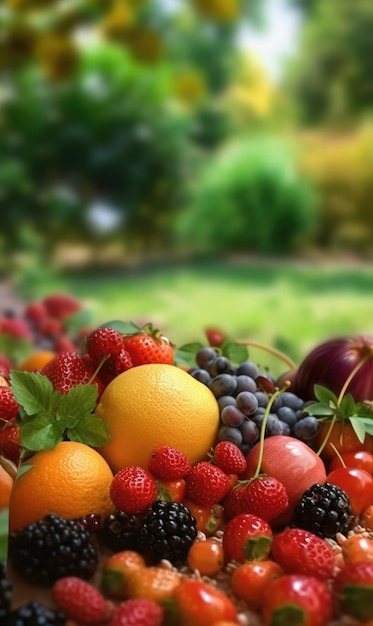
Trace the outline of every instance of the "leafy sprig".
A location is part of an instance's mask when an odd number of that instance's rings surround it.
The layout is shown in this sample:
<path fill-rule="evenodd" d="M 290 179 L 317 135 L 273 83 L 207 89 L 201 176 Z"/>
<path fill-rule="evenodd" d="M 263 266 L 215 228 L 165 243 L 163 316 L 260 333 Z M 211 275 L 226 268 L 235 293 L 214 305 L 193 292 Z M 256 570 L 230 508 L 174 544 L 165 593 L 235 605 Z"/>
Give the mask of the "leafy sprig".
<path fill-rule="evenodd" d="M 30 452 L 34 452 L 55 447 L 61 441 L 66 439 L 83 443 L 97 448 L 110 440 L 110 435 L 104 421 L 94 414 L 98 396 L 97 384 L 80 384 L 70 389 L 68 393 L 64 394 L 54 389 L 50 380 L 42 373 L 12 370 L 10 374 L 10 380 L 15 399 L 20 404 L 20 442 L 26 456 Z"/>
<path fill-rule="evenodd" d="M 311 404 L 304 408 L 306 412 L 318 418 L 320 422 L 325 422 L 330 423 L 329 429 L 323 442 L 322 447 L 318 452 L 320 453 L 326 444 L 334 425 L 337 421 L 350 423 L 359 441 L 363 443 L 367 434 L 373 435 L 373 414 L 371 408 L 368 403 L 362 402 L 355 402 L 351 394 L 343 394 L 338 397 L 329 389 L 316 383 L 314 386 L 314 392 L 317 402 Z"/>

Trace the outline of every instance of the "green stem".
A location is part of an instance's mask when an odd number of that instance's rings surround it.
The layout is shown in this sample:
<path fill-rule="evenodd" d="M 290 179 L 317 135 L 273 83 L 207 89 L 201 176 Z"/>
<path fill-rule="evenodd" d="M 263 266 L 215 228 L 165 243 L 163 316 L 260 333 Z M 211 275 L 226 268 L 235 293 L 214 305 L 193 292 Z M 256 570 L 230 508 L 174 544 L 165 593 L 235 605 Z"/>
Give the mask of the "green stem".
<path fill-rule="evenodd" d="M 259 442 L 259 454 L 256 469 L 252 480 L 257 478 L 261 472 L 261 467 L 263 458 L 264 450 L 264 444 L 266 424 L 267 424 L 269 414 L 275 400 L 278 396 L 289 388 L 291 384 L 290 381 L 285 381 L 284 386 L 280 389 L 276 390 L 271 396 L 267 404 L 263 419 L 261 426 Z"/>
<path fill-rule="evenodd" d="M 325 437 L 316 453 L 319 457 L 320 456 L 326 445 L 336 422 L 337 418 L 336 414 L 334 414 Z"/>
<path fill-rule="evenodd" d="M 265 351 L 285 362 L 289 369 L 295 369 L 296 365 L 288 356 L 281 352 L 271 347 L 249 340 L 235 340 L 236 345 L 244 345 L 260 349 Z"/>
<path fill-rule="evenodd" d="M 343 385 L 338 397 L 338 405 L 340 404 L 345 394 L 349 384 L 356 374 L 360 369 L 368 360 L 372 358 L 372 354 L 369 354 L 359 361 L 350 373 L 346 380 L 345 381 L 344 385 Z"/>

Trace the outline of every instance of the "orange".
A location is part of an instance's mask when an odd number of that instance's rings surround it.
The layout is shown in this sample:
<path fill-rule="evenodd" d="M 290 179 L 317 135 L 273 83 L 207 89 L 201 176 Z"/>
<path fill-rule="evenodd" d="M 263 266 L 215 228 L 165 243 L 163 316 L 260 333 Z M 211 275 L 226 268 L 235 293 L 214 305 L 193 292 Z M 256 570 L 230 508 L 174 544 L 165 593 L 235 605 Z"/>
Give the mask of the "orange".
<path fill-rule="evenodd" d="M 32 353 L 27 357 L 18 365 L 18 369 L 22 371 L 38 371 L 42 369 L 50 360 L 56 356 L 54 352 L 50 351 L 37 351 Z"/>
<path fill-rule="evenodd" d="M 104 459 L 96 450 L 80 442 L 62 441 L 54 448 L 37 452 L 21 466 L 15 481 L 10 500 L 9 521 L 11 531 L 42 518 L 51 513 L 70 519 L 76 518 L 91 513 L 99 514 L 104 517 L 114 510 L 109 491 L 113 476 L 112 472 Z"/>
<path fill-rule="evenodd" d="M 219 410 L 217 401 L 210 389 L 183 370 L 173 365 L 157 364 L 147 364 L 131 368 L 114 378 L 105 389 L 96 410 L 97 415 L 106 422 L 111 436 L 110 442 L 101 446 L 100 451 L 115 473 L 125 466 L 138 465 L 147 468 L 152 453 L 155 448 L 162 445 L 169 445 L 182 451 L 193 464 L 205 457 L 216 440 L 219 426 Z"/>
<path fill-rule="evenodd" d="M 10 497 L 14 481 L 14 480 L 4 467 L 0 463 L 0 510 L 9 506 Z"/>

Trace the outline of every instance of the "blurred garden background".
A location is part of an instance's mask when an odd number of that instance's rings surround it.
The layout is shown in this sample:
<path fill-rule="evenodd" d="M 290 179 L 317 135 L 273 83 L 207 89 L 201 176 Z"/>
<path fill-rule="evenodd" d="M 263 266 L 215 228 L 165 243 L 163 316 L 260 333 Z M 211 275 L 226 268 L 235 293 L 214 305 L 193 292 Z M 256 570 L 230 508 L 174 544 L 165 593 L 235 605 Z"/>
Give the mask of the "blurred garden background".
<path fill-rule="evenodd" d="M 373 113 L 373 2 L 367 0 L 111 0 L 3 0 L 0 11 L 0 275 L 21 302 L 64 290 L 82 299 L 92 312 L 94 324 L 110 319 L 153 320 L 177 344 L 201 338 L 206 325 L 222 326 L 233 338 L 252 338 L 287 352 L 298 361 L 315 342 L 334 334 L 373 333 Z"/>

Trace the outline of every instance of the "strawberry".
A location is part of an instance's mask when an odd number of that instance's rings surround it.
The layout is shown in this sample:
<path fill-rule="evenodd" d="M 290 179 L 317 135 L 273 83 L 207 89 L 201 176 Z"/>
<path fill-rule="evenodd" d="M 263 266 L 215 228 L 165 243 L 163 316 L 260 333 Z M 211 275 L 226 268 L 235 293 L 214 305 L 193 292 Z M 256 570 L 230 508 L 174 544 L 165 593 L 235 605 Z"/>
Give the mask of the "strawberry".
<path fill-rule="evenodd" d="M 277 534 L 274 538 L 272 544 L 272 555 L 274 559 L 284 570 L 287 574 L 302 574 L 315 577 L 322 580 L 328 579 L 332 576 L 335 562 L 333 549 L 325 540 L 311 532 L 303 529 L 289 527 Z"/>
<path fill-rule="evenodd" d="M 196 503 L 208 506 L 220 502 L 226 496 L 230 489 L 231 485 L 229 476 L 223 472 L 220 468 L 208 461 L 201 461 L 192 467 L 190 472 L 186 478 L 186 497 Z"/>
<path fill-rule="evenodd" d="M 90 360 L 85 358 L 74 352 L 63 352 L 58 354 L 47 363 L 41 371 L 52 383 L 54 388 L 64 394 L 68 393 L 69 390 L 79 384 L 86 384 L 89 382 L 99 383 L 97 379 L 91 381 L 94 371 L 94 365 Z"/>
<path fill-rule="evenodd" d="M 243 486 L 240 484 L 238 484 L 230 490 L 223 502 L 224 506 L 224 510 L 225 516 L 227 520 L 231 519 L 237 515 L 245 512 L 242 501 L 243 490 Z"/>
<path fill-rule="evenodd" d="M 51 338 L 61 336 L 64 332 L 64 327 L 62 323 L 59 319 L 53 317 L 47 316 L 39 323 L 38 330 L 39 334 L 43 337 Z"/>
<path fill-rule="evenodd" d="M 273 536 L 272 529 L 266 521 L 254 515 L 242 513 L 237 515 L 228 521 L 224 529 L 223 542 L 224 555 L 226 562 L 233 561 L 241 562 L 267 559 L 269 555 Z"/>
<path fill-rule="evenodd" d="M 10 386 L 0 385 L 0 420 L 6 421 L 15 419 L 17 417 L 19 409 L 19 405 L 16 401 L 12 390 Z"/>
<path fill-rule="evenodd" d="M 69 576 L 60 579 L 52 585 L 52 595 L 57 607 L 66 614 L 69 619 L 81 624 L 87 625 L 100 623 L 108 619 L 110 612 L 110 606 L 102 594 L 92 585 L 86 581 L 77 577 Z"/>
<path fill-rule="evenodd" d="M 34 324 L 38 325 L 42 320 L 48 316 L 48 310 L 46 306 L 40 301 L 33 301 L 26 305 L 24 312 L 25 318 Z"/>
<path fill-rule="evenodd" d="M 58 293 L 54 294 L 51 294 L 42 299 L 41 304 L 45 306 L 48 314 L 52 317 L 62 320 L 81 310 L 82 307 L 80 302 L 76 298 L 71 295 L 63 293 Z"/>
<path fill-rule="evenodd" d="M 205 329 L 205 334 L 207 339 L 210 346 L 215 347 L 220 347 L 227 339 L 227 335 L 221 328 L 211 326 Z"/>
<path fill-rule="evenodd" d="M 26 320 L 18 317 L 9 317 L 5 316 L 0 317 L 0 334 L 9 335 L 15 339 L 22 339 L 33 342 L 33 335 L 30 327 Z"/>
<path fill-rule="evenodd" d="M 20 441 L 19 426 L 8 426 L 9 422 L 7 424 L 4 428 L 0 429 L 0 455 L 11 461 L 16 465 L 18 465 L 20 458 L 21 447 L 20 446 Z"/>
<path fill-rule="evenodd" d="M 3 354 L 0 354 L 0 376 L 2 379 L 9 380 L 9 378 L 10 370 L 15 368 L 13 367 L 15 367 L 11 360 Z M 0 384 L 3 384 L 3 380 Z"/>
<path fill-rule="evenodd" d="M 86 351 L 97 364 L 103 359 L 118 357 L 123 347 L 123 336 L 115 328 L 103 327 L 102 328 L 98 328 L 90 332 L 86 340 Z"/>
<path fill-rule="evenodd" d="M 333 589 L 336 593 L 341 609 L 354 617 L 360 621 L 373 619 L 373 561 L 357 561 L 359 562 L 347 563 L 337 574 L 333 582 Z"/>
<path fill-rule="evenodd" d="M 157 478 L 168 481 L 180 478 L 185 478 L 190 472 L 192 468 L 190 461 L 183 452 L 171 446 L 164 445 L 156 448 L 152 454 L 148 466 L 149 471 Z"/>
<path fill-rule="evenodd" d="M 314 577 L 303 575 L 285 575 L 276 578 L 270 582 L 265 593 L 262 608 L 262 617 L 264 626 L 271 626 L 275 624 L 306 626 L 325 626 L 330 623 L 333 616 L 333 605 L 331 593 L 326 583 Z"/>
<path fill-rule="evenodd" d="M 215 446 L 211 460 L 227 474 L 241 474 L 246 468 L 246 460 L 244 455 L 235 443 L 228 441 L 221 441 Z"/>
<path fill-rule="evenodd" d="M 261 517 L 268 522 L 270 522 L 287 509 L 288 503 L 288 496 L 284 485 L 277 478 L 269 476 L 260 476 L 250 481 L 243 487 L 243 492 L 241 496 L 241 504 L 244 511 Z"/>
<path fill-rule="evenodd" d="M 128 352 L 132 360 L 133 366 L 149 363 L 153 363 L 174 364 L 174 347 L 167 338 L 160 334 L 158 330 L 153 329 L 152 324 L 147 324 L 140 331 L 129 335 L 125 335 L 123 339 L 125 348 Z"/>
<path fill-rule="evenodd" d="M 165 611 L 159 604 L 153 600 L 144 598 L 134 598 L 120 603 L 115 609 L 109 622 L 109 626 L 160 626 L 164 623 Z"/>
<path fill-rule="evenodd" d="M 147 471 L 139 466 L 129 466 L 121 469 L 115 474 L 110 487 L 110 496 L 115 507 L 119 510 L 129 514 L 135 514 L 145 510 L 154 502 L 157 496 L 157 487 L 155 478 Z"/>

